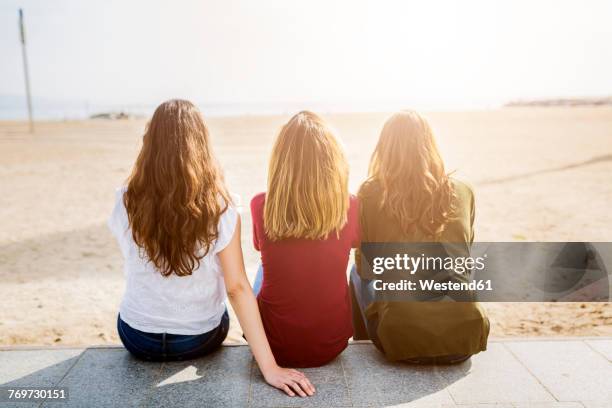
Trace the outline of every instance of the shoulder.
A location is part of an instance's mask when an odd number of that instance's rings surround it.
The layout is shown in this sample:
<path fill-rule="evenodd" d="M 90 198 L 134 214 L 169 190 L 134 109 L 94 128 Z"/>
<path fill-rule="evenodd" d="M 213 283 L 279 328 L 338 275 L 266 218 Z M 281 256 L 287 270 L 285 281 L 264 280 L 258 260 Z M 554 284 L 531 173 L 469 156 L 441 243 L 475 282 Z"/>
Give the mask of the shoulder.
<path fill-rule="evenodd" d="M 242 208 L 241 197 L 237 194 L 229 192 L 229 201 L 223 198 L 220 198 L 220 206 L 224 209 L 224 213 L 234 214 L 238 214 L 242 212 Z"/>
<path fill-rule="evenodd" d="M 453 189 L 454 215 L 457 217 L 473 217 L 475 212 L 475 202 L 474 193 L 472 187 L 467 183 L 454 178 L 450 178 Z"/>
<path fill-rule="evenodd" d="M 229 192 L 229 201 L 222 199 L 221 205 L 224 210 L 221 216 L 221 220 L 229 220 L 233 223 L 235 223 L 236 217 L 237 219 L 242 211 L 241 198 L 238 194 Z"/>
<path fill-rule="evenodd" d="M 474 199 L 474 194 L 473 189 L 470 184 L 464 181 L 451 177 L 450 180 L 454 192 L 458 200 L 463 200 L 470 201 Z"/>
<path fill-rule="evenodd" d="M 373 196 L 380 194 L 381 188 L 380 183 L 376 180 L 372 180 L 370 179 L 363 182 L 360 187 L 358 193 L 359 198 L 363 200 L 363 199 L 367 199 Z"/>
<path fill-rule="evenodd" d="M 261 193 L 256 194 L 251 200 L 250 204 L 251 210 L 259 209 L 262 208 L 265 203 L 265 198 L 266 194 L 265 192 L 261 192 Z"/>
<path fill-rule="evenodd" d="M 257 194 L 252 198 L 250 204 L 251 214 L 252 220 L 256 223 L 263 220 L 263 217 L 266 192 L 262 192 Z"/>
<path fill-rule="evenodd" d="M 383 195 L 383 190 L 381 185 L 379 181 L 369 179 L 362 183 L 359 189 L 358 196 L 359 200 L 360 212 L 362 215 L 369 214 L 375 214 L 379 211 L 379 207 L 380 201 Z"/>
<path fill-rule="evenodd" d="M 256 205 L 263 204 L 265 201 L 266 192 L 260 192 L 253 197 L 251 201 L 251 206 Z"/>
<path fill-rule="evenodd" d="M 360 205 L 364 208 L 368 207 L 374 204 L 377 205 L 382 195 L 382 187 L 379 181 L 370 179 L 363 182 L 359 189 L 358 196 L 360 201 Z"/>
<path fill-rule="evenodd" d="M 222 214 L 220 220 L 222 221 L 230 219 L 231 221 L 236 219 L 240 212 L 240 202 L 238 197 L 231 194 L 231 202 L 224 201 L 222 204 L 222 208 L 225 208 Z"/>
<path fill-rule="evenodd" d="M 230 193 L 231 202 L 224 202 L 225 208 L 219 219 L 217 228 L 218 232 L 218 236 L 215 245 L 215 252 L 217 253 L 224 249 L 229 243 L 234 235 L 239 217 L 239 207 L 240 197 Z"/>
<path fill-rule="evenodd" d="M 123 186 L 115 189 L 115 195 L 114 206 L 111 214 L 107 222 L 108 227 L 115 236 L 119 236 L 127 231 L 129 222 L 128 221 L 127 211 L 124 204 L 124 196 L 127 190 L 127 186 Z"/>
<path fill-rule="evenodd" d="M 127 186 L 123 185 L 125 186 L 123 186 L 116 188 L 115 193 L 115 202 L 123 202 L 123 198 L 125 194 L 127 191 Z"/>

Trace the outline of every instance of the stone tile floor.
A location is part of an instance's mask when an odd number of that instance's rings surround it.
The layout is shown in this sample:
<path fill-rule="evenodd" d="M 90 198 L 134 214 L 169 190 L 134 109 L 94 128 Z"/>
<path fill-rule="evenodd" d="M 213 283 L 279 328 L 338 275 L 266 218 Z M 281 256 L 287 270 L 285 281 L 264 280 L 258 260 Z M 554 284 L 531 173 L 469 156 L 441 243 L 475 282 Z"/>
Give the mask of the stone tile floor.
<path fill-rule="evenodd" d="M 430 367 L 390 363 L 369 343 L 353 343 L 332 363 L 323 367 L 303 370 L 317 387 L 317 394 L 309 399 L 291 398 L 265 384 L 248 348 L 244 346 L 226 346 L 208 357 L 192 361 L 168 363 L 148 363 L 136 361 L 121 347 L 96 347 L 84 349 L 0 349 L 0 387 L 68 387 L 68 401 L 18 402 L 0 401 L 0 407 L 216 407 L 381 407 L 450 408 L 454 407 L 509 408 L 612 408 L 612 338 L 540 340 L 519 339 L 491 341 L 488 350 L 459 365 Z"/>

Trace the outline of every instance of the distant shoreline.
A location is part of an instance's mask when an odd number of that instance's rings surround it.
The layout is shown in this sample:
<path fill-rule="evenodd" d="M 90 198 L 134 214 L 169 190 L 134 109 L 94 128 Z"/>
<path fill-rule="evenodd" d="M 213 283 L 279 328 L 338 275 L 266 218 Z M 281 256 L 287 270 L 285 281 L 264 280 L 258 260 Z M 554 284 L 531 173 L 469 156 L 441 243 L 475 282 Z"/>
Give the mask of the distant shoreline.
<path fill-rule="evenodd" d="M 545 99 L 523 100 L 519 100 L 511 101 L 505 104 L 504 107 L 584 107 L 607 106 L 612 106 L 612 96 L 607 97 L 589 98 L 563 98 Z"/>
<path fill-rule="evenodd" d="M 424 107 L 416 109 L 427 114 L 448 113 L 487 112 L 501 110 L 509 108 L 541 108 L 545 109 L 552 108 L 566 109 L 579 108 L 612 108 L 612 97 L 603 97 L 601 98 L 565 98 L 551 99 L 517 100 L 506 103 L 488 107 L 440 108 L 430 108 Z M 245 118 L 284 117 L 290 115 L 298 110 L 308 108 L 324 115 L 369 115 L 388 114 L 403 107 L 400 106 L 392 107 L 382 106 L 378 109 L 330 109 L 305 106 L 294 109 L 276 110 L 272 109 L 257 111 L 251 111 L 214 109 L 205 105 L 201 108 L 206 118 Z M 35 107 L 34 114 L 35 122 L 57 122 L 61 123 L 95 121 L 115 121 L 146 120 L 153 114 L 153 108 L 147 109 L 104 109 L 75 114 L 50 114 L 46 112 L 39 112 Z M 26 123 L 28 118 L 21 113 L 13 115 L 9 112 L 3 111 L 0 105 L 0 123 Z M 410 108 L 408 105 L 402 108 Z"/>

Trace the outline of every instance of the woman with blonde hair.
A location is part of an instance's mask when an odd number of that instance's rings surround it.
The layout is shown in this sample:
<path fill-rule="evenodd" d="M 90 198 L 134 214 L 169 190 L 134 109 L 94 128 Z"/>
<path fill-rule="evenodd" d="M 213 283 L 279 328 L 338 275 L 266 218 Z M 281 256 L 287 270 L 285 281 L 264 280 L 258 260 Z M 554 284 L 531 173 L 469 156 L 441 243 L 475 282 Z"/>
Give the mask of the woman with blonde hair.
<path fill-rule="evenodd" d="M 369 243 L 421 243 L 421 248 L 435 249 L 439 244 L 452 257 L 469 256 L 474 236 L 473 226 L 475 214 L 474 194 L 469 186 L 447 174 L 432 131 L 427 121 L 415 111 L 401 111 L 393 115 L 385 122 L 370 163 L 369 176 L 359 189 L 361 238 L 363 248 Z M 417 363 L 450 363 L 463 361 L 473 354 L 486 349 L 489 323 L 482 308 L 475 302 L 390 301 L 376 296 L 373 287 L 374 275 L 361 262 L 363 254 L 359 249 L 356 253 L 356 266 L 351 273 L 350 281 L 353 304 L 353 320 L 357 339 L 372 339 L 375 345 L 391 360 L 402 360 Z M 457 274 L 456 279 L 464 279 Z"/>
<path fill-rule="evenodd" d="M 332 360 L 345 349 L 352 334 L 350 301 L 346 273 L 351 248 L 358 244 L 358 208 L 356 199 L 348 194 L 348 166 L 341 146 L 324 120 L 312 112 L 304 111 L 292 117 L 282 128 L 275 142 L 269 164 L 267 192 L 256 195 L 251 202 L 254 247 L 261 252 L 262 265 L 254 286 L 267 336 L 276 359 L 282 364 L 300 367 L 320 366 Z"/>
<path fill-rule="evenodd" d="M 256 302 L 245 274 L 240 238 L 240 217 L 224 184 L 220 169 L 211 150 L 208 129 L 199 111 L 192 103 L 182 100 L 171 100 L 161 104 L 156 110 L 144 134 L 142 147 L 126 186 L 117 191 L 115 206 L 108 224 L 116 238 L 125 260 L 124 270 L 127 282 L 118 318 L 118 330 L 120 338 L 127 350 L 137 358 L 159 361 L 192 359 L 205 355 L 219 347 L 228 333 L 229 319 L 225 303 L 227 293 L 241 324 L 255 358 L 267 382 L 291 395 L 313 395 L 314 389 L 303 373 L 278 366 L 267 341 Z"/>

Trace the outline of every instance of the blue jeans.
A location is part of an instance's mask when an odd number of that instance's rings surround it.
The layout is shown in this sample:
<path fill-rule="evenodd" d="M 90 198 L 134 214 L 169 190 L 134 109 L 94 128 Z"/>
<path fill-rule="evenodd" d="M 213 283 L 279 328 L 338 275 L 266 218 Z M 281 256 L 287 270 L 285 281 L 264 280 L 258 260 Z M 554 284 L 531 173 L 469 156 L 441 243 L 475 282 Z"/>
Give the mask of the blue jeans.
<path fill-rule="evenodd" d="M 352 309 L 354 333 L 353 339 L 358 340 L 364 340 L 371 339 L 376 345 L 378 342 L 376 331 L 378 325 L 378 321 L 368 321 L 365 313 L 367 308 L 374 300 L 375 296 L 372 281 L 363 279 L 358 275 L 355 264 L 351 268 L 349 284 L 352 302 Z"/>
<path fill-rule="evenodd" d="M 262 264 L 260 264 L 257 271 L 253 285 L 253 291 L 256 297 L 258 295 L 261 289 L 263 280 L 263 268 Z"/>
<path fill-rule="evenodd" d="M 126 323 L 118 315 L 117 325 L 119 336 L 125 348 L 133 355 L 141 360 L 158 361 L 187 360 L 197 358 L 210 353 L 219 347 L 227 335 L 229 328 L 229 317 L 226 309 L 219 325 L 210 331 L 202 334 L 194 335 L 180 335 L 165 333 L 147 333 L 133 328 Z"/>

